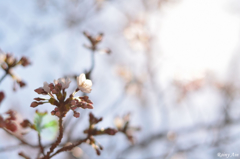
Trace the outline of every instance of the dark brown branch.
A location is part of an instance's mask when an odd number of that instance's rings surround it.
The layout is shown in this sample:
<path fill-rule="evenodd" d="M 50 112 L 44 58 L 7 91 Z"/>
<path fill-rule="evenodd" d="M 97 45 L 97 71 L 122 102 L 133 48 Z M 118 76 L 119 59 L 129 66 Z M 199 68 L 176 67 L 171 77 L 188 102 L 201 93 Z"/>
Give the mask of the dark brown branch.
<path fill-rule="evenodd" d="M 59 153 L 64 151 L 68 151 L 81 144 L 87 140 L 88 138 L 87 136 L 87 138 L 80 140 L 74 144 L 67 146 L 63 147 L 58 150 L 52 155 L 49 157 L 51 158 Z"/>
<path fill-rule="evenodd" d="M 59 135 L 55 143 L 53 144 L 52 145 L 50 148 L 49 152 L 47 154 L 44 158 L 45 159 L 49 159 L 50 154 L 54 151 L 54 150 L 60 143 L 63 137 L 63 124 L 62 126 L 63 121 L 63 117 L 61 115 L 59 118 Z"/>

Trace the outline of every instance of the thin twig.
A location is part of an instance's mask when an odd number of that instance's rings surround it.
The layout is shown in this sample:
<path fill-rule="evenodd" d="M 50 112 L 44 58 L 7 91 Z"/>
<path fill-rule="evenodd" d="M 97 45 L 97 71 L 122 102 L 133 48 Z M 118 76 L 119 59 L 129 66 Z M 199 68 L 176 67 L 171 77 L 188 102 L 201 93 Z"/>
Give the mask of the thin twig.
<path fill-rule="evenodd" d="M 41 142 L 41 136 L 39 132 L 38 134 L 38 141 L 41 153 L 42 153 L 45 158 L 45 156 L 44 149 Z"/>
<path fill-rule="evenodd" d="M 53 146 L 51 146 L 49 151 L 45 157 L 47 159 L 49 159 L 50 154 L 54 151 L 54 150 L 60 143 L 63 137 L 63 124 L 62 126 L 63 119 L 62 114 L 59 118 L 59 135 L 55 143 L 53 144 L 51 145 Z"/>
<path fill-rule="evenodd" d="M 11 133 L 7 130 L 3 128 L 4 131 L 8 134 L 14 137 L 20 141 L 21 143 L 21 144 L 29 146 L 33 148 L 37 148 L 39 146 L 37 145 L 33 145 L 27 142 L 21 138 L 16 136 L 15 135 Z"/>
<path fill-rule="evenodd" d="M 81 144 L 87 140 L 88 138 L 87 136 L 87 138 L 80 140 L 76 143 L 68 146 L 63 147 L 58 150 L 52 155 L 49 157 L 51 158 L 59 153 L 64 151 L 68 151 Z"/>
<path fill-rule="evenodd" d="M 1 77 L 0 82 L 1 83 L 5 77 L 6 77 L 8 73 L 6 71 L 5 74 Z"/>

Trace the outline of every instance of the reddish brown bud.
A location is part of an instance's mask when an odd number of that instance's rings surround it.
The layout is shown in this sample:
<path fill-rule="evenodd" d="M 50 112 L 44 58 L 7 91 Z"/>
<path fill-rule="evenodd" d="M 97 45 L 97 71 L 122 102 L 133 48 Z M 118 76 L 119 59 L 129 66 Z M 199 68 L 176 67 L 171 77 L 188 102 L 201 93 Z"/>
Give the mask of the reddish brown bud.
<path fill-rule="evenodd" d="M 46 93 L 42 87 L 40 87 L 34 90 L 36 93 L 46 95 L 47 93 L 47 91 Z"/>
<path fill-rule="evenodd" d="M 48 85 L 51 91 L 54 89 L 54 85 L 55 84 L 51 83 Z"/>
<path fill-rule="evenodd" d="M 38 102 L 32 102 L 31 105 L 31 107 L 37 107 L 38 106 Z"/>
<path fill-rule="evenodd" d="M 79 113 L 75 111 L 74 112 L 73 116 L 77 118 L 80 117 L 80 113 Z"/>
<path fill-rule="evenodd" d="M 56 111 L 51 111 L 51 115 L 55 115 L 56 113 Z"/>
<path fill-rule="evenodd" d="M 34 98 L 34 100 L 39 101 L 45 100 L 47 99 L 41 98 L 37 97 L 39 98 Z"/>
<path fill-rule="evenodd" d="M 22 66 L 25 67 L 31 64 L 29 60 L 24 56 L 20 59 L 20 61 Z"/>
<path fill-rule="evenodd" d="M 21 123 L 19 124 L 24 128 L 30 127 L 31 125 L 30 121 L 26 119 Z"/>
<path fill-rule="evenodd" d="M 13 122 L 5 122 L 5 125 L 6 129 L 11 130 L 9 131 L 15 132 L 17 129 L 16 123 L 15 125 Z"/>
<path fill-rule="evenodd" d="M 98 156 L 99 155 L 101 154 L 99 149 L 95 149 Z"/>
<path fill-rule="evenodd" d="M 115 135 L 118 131 L 114 129 L 108 128 L 104 130 L 104 134 L 105 133 L 109 135 Z"/>
<path fill-rule="evenodd" d="M 41 102 L 37 102 L 35 101 L 31 103 L 31 107 L 37 107 L 37 106 L 45 103 Z"/>
<path fill-rule="evenodd" d="M 22 87 L 26 86 L 26 83 L 20 80 L 21 81 L 17 81 L 17 83 L 18 83 L 20 87 Z"/>
<path fill-rule="evenodd" d="M 75 110 L 76 110 L 77 106 L 74 106 L 70 107 L 70 109 Z"/>
<path fill-rule="evenodd" d="M 55 89 L 53 89 L 52 92 L 53 94 L 57 94 L 59 92 Z"/>

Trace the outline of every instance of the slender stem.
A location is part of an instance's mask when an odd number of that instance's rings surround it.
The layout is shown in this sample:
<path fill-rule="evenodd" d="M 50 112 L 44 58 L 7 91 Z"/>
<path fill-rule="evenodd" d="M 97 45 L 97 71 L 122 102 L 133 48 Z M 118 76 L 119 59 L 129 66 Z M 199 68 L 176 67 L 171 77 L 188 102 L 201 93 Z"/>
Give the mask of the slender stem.
<path fill-rule="evenodd" d="M 63 137 L 63 127 L 62 122 L 63 124 L 63 120 L 62 113 L 59 118 L 59 135 L 55 143 L 53 144 L 52 145 L 50 148 L 49 152 L 47 154 L 44 158 L 45 159 L 49 159 L 50 154 L 54 151 L 54 150 L 60 143 Z"/>
<path fill-rule="evenodd" d="M 2 129 L 8 134 L 14 137 L 20 141 L 23 145 L 27 145 L 34 148 L 39 147 L 37 145 L 33 145 L 29 143 L 28 143 L 19 137 L 16 136 L 12 134 L 7 130 L 4 128 Z"/>
<path fill-rule="evenodd" d="M 90 75 L 93 70 L 95 66 L 95 52 L 96 51 L 92 50 L 91 55 L 91 67 L 89 73 L 90 71 Z"/>
<path fill-rule="evenodd" d="M 45 156 L 44 149 L 41 142 L 41 136 L 39 132 L 38 134 L 38 141 L 41 153 L 42 153 L 45 158 Z"/>
<path fill-rule="evenodd" d="M 51 158 L 59 153 L 64 151 L 68 151 L 77 146 L 86 141 L 87 141 L 88 137 L 87 138 L 80 140 L 76 143 L 68 146 L 63 147 L 58 150 L 52 155 L 49 157 Z"/>
<path fill-rule="evenodd" d="M 0 84 L 7 75 L 7 72 L 5 72 L 5 74 L 1 77 L 0 82 Z"/>

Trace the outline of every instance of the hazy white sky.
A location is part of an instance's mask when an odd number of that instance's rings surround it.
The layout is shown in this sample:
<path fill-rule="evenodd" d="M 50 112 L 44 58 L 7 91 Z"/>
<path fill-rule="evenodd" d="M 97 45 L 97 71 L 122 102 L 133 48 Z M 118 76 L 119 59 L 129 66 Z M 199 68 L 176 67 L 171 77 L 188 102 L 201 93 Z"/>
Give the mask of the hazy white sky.
<path fill-rule="evenodd" d="M 164 73 L 168 76 L 174 76 L 180 74 L 183 78 L 187 78 L 193 74 L 198 74 L 206 69 L 214 71 L 220 74 L 224 72 L 227 67 L 232 55 L 236 52 L 239 41 L 239 36 L 240 20 L 237 15 L 231 12 L 230 4 L 228 0 L 183 0 L 173 5 L 167 5 L 164 10 L 164 14 L 159 35 L 161 48 L 164 58 Z"/>

